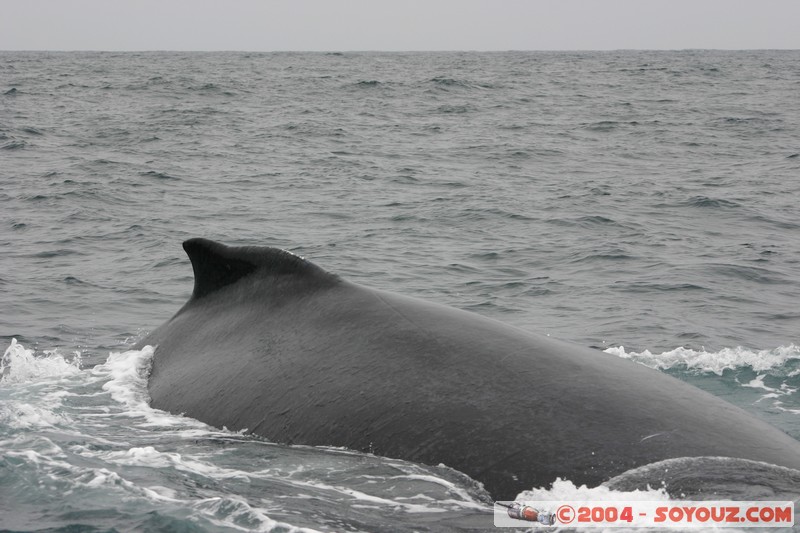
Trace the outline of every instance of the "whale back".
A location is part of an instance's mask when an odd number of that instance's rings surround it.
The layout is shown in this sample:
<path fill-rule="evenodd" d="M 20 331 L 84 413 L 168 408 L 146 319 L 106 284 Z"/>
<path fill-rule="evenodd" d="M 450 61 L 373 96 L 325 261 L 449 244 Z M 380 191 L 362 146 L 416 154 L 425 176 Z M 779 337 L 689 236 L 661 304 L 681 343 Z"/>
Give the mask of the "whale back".
<path fill-rule="evenodd" d="M 295 255 L 271 248 L 232 248 L 199 238 L 184 243 L 196 276 L 192 299 L 171 319 L 138 344 L 157 345 L 148 384 L 152 407 L 190 416 L 215 426 L 251 432 L 279 443 L 336 446 L 434 465 L 442 463 L 479 480 L 494 497 L 511 499 L 521 490 L 548 484 L 559 476 L 577 483 L 598 484 L 635 467 L 666 459 L 687 456 L 728 456 L 800 469 L 800 442 L 714 396 L 656 370 L 599 351 L 525 331 L 476 314 L 347 282 Z"/>

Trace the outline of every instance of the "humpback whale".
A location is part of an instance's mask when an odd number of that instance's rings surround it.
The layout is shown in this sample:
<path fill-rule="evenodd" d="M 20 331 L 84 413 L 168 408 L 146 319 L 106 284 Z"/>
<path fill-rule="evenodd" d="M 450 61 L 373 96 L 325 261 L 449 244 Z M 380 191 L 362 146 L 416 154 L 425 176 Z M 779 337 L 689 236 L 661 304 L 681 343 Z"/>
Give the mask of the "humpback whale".
<path fill-rule="evenodd" d="M 231 247 L 197 237 L 182 243 L 194 270 L 194 288 L 190 299 L 173 317 L 137 344 L 156 346 L 148 383 L 152 407 L 189 416 L 214 426 L 250 432 L 277 443 L 334 446 L 432 465 L 444 464 L 480 481 L 495 499 L 512 499 L 522 490 L 546 486 L 559 477 L 592 487 L 634 468 L 671 458 L 713 456 L 737 458 L 800 469 L 800 442 L 725 401 L 659 371 L 596 350 L 526 331 L 473 313 L 352 283 L 288 252 L 268 247 Z"/>

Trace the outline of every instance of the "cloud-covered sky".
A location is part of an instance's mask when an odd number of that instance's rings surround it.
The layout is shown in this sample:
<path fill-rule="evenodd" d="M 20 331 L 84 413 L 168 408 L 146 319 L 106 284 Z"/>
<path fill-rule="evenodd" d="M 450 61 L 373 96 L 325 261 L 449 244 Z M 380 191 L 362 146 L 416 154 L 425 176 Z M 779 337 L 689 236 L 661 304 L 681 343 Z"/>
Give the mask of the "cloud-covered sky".
<path fill-rule="evenodd" d="M 567 50 L 711 48 L 721 49 L 800 48 L 800 0 L 330 0 L 1 0 L 0 8 L 0 50 L 246 50 L 250 51 L 419 50 Z"/>

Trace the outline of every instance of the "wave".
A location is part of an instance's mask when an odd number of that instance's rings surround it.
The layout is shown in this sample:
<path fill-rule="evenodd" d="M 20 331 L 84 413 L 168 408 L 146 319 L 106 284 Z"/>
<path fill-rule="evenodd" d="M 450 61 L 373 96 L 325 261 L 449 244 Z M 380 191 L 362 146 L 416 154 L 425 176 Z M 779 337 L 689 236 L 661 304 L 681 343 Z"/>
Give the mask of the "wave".
<path fill-rule="evenodd" d="M 718 208 L 733 208 L 740 207 L 742 204 L 730 200 L 710 198 L 705 196 L 694 196 L 686 201 L 683 205 L 690 207 L 698 207 L 705 208 L 703 207 Z"/>
<path fill-rule="evenodd" d="M 445 114 L 461 114 L 468 113 L 474 109 L 469 105 L 457 105 L 445 104 L 437 108 L 437 112 Z"/>
<path fill-rule="evenodd" d="M 13 139 L 8 142 L 0 146 L 0 149 L 7 150 L 17 150 L 22 149 L 26 147 L 28 143 L 23 140 L 19 139 Z"/>
<path fill-rule="evenodd" d="M 470 82 L 470 81 L 446 77 L 437 76 L 431 79 L 430 82 L 441 87 L 455 87 L 473 89 L 490 89 L 494 88 L 494 85 L 488 83 L 478 82 Z"/>
<path fill-rule="evenodd" d="M 682 347 L 656 354 L 646 350 L 639 352 L 625 350 L 624 346 L 613 347 L 603 350 L 607 353 L 638 362 L 655 369 L 666 370 L 677 368 L 713 373 L 722 376 L 726 370 L 735 370 L 747 367 L 757 372 L 788 370 L 788 375 L 800 375 L 800 369 L 794 371 L 793 366 L 800 361 L 800 346 L 791 344 L 768 350 L 751 350 L 743 347 L 725 348 L 715 352 L 709 352 L 704 349 L 698 350 Z"/>
<path fill-rule="evenodd" d="M 180 181 L 180 178 L 167 174 L 167 173 L 150 170 L 150 171 L 139 172 L 140 176 L 148 177 L 160 180 L 175 181 Z"/>

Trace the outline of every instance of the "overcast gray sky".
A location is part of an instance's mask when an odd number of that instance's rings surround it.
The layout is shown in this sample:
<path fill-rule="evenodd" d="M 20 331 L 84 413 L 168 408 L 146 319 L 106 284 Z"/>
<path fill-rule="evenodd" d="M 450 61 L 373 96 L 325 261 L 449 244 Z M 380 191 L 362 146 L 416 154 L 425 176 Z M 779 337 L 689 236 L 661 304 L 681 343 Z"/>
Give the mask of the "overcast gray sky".
<path fill-rule="evenodd" d="M 246 50 L 250 51 L 311 50 L 567 50 L 715 48 L 719 49 L 800 48 L 800 0 L 332 0 L 0 0 L 0 50 Z"/>

